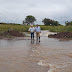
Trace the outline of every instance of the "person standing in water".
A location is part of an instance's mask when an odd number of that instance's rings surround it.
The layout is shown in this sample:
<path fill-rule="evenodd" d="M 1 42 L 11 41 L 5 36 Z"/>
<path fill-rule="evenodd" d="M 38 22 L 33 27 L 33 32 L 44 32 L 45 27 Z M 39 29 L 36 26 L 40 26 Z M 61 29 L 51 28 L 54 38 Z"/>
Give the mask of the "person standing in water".
<path fill-rule="evenodd" d="M 38 23 L 35 28 L 36 33 L 36 37 L 37 41 L 39 40 L 40 43 L 40 38 L 41 29 L 39 25 L 38 27 Z M 38 39 L 38 38 L 39 38 L 39 39 Z"/>
<path fill-rule="evenodd" d="M 33 39 L 34 41 L 34 33 L 35 29 L 32 24 L 28 31 L 32 32 L 31 33 L 31 41 Z"/>

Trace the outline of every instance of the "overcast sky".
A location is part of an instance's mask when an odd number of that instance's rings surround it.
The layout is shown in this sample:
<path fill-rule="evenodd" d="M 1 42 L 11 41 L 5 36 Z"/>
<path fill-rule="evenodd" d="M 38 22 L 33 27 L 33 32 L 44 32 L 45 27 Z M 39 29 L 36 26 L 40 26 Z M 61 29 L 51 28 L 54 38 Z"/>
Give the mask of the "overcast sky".
<path fill-rule="evenodd" d="M 59 21 L 60 23 L 64 24 L 65 21 L 71 21 L 72 19 L 72 0 L 0 0 L 0 22 L 8 22 L 12 23 L 10 22 L 15 23 L 22 23 L 22 22 L 27 15 L 32 15 L 36 17 L 37 21 L 37 22 L 41 24 L 42 19 L 47 18 L 48 18 Z"/>

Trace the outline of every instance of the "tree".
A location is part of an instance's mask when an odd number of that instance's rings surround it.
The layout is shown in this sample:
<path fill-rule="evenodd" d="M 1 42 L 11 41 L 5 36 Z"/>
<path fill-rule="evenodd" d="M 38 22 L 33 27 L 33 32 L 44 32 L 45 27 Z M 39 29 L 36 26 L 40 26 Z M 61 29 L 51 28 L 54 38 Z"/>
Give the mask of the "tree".
<path fill-rule="evenodd" d="M 67 26 L 71 25 L 70 26 L 72 25 L 72 21 L 68 22 L 70 21 L 66 21 L 65 24 Z"/>
<path fill-rule="evenodd" d="M 25 20 L 25 24 L 26 22 L 28 26 L 29 25 L 31 24 L 29 23 L 33 24 L 35 24 L 33 23 L 37 20 L 36 19 L 34 16 L 30 15 L 28 16 L 26 16 Z"/>
<path fill-rule="evenodd" d="M 51 20 L 51 19 L 46 18 L 41 21 L 45 24 L 43 25 L 52 26 L 56 26 L 60 25 L 58 21 Z"/>
<path fill-rule="evenodd" d="M 23 23 L 25 26 L 25 21 L 23 19 Z"/>

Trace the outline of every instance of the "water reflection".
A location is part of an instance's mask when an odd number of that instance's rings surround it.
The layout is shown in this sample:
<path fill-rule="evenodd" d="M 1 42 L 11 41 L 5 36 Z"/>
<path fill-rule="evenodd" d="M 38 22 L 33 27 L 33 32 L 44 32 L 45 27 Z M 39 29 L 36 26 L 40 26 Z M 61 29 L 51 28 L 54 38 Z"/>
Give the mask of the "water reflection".
<path fill-rule="evenodd" d="M 35 40 L 31 40 L 31 44 L 38 45 L 40 45 L 40 42 L 38 40 L 34 39 Z"/>
<path fill-rule="evenodd" d="M 34 39 L 31 39 L 31 44 L 34 44 Z"/>

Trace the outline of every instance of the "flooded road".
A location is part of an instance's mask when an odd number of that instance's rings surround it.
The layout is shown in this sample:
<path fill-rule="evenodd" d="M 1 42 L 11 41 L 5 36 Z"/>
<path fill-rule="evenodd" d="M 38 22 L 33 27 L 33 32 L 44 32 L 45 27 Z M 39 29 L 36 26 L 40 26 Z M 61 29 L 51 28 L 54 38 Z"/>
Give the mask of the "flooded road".
<path fill-rule="evenodd" d="M 61 41 L 57 39 L 52 38 L 48 38 L 48 34 L 55 34 L 47 31 L 42 31 L 41 36 L 41 42 L 39 43 L 36 42 L 36 38 L 34 43 L 31 43 L 30 37 L 26 37 L 25 40 L 20 39 L 16 40 L 18 39 L 8 40 L 0 40 L 0 72 L 72 72 L 72 40 L 70 41 Z"/>

